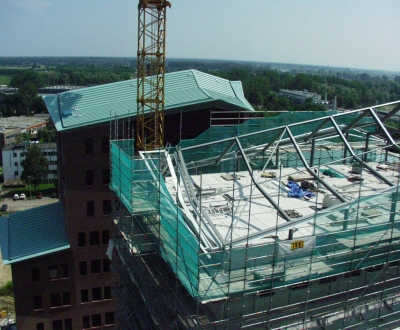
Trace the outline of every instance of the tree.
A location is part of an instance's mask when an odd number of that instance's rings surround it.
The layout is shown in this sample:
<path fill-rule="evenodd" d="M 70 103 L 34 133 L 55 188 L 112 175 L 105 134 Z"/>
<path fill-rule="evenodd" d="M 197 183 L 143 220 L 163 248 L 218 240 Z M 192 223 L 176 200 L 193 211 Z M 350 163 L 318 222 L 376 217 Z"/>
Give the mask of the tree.
<path fill-rule="evenodd" d="M 47 159 L 43 154 L 39 146 L 33 145 L 28 147 L 25 159 L 21 163 L 23 170 L 21 177 L 22 180 L 29 183 L 34 184 L 34 188 L 36 192 L 37 185 L 38 185 L 47 174 L 48 170 L 48 163 Z"/>
<path fill-rule="evenodd" d="M 44 128 L 37 131 L 37 137 L 41 143 L 50 142 L 55 142 L 56 140 L 55 129 L 49 126 L 45 127 Z"/>
<path fill-rule="evenodd" d="M 17 134 L 15 138 L 17 144 L 21 144 L 23 142 L 29 142 L 31 137 L 31 134 L 26 132 L 18 134 Z"/>

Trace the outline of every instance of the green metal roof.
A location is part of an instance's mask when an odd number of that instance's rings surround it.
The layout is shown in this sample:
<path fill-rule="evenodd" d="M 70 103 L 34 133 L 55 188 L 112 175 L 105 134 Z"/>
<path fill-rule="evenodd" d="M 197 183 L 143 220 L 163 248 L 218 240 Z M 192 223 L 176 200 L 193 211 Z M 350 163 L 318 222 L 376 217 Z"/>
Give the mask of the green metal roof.
<path fill-rule="evenodd" d="M 113 118 L 135 117 L 137 110 L 137 79 L 124 81 L 65 92 L 57 95 L 47 95 L 43 97 L 49 112 L 58 131 L 67 130 L 105 122 Z M 166 113 L 178 110 L 189 111 L 213 106 L 223 109 L 241 111 L 255 111 L 244 97 L 241 81 L 234 82 L 195 70 L 187 70 L 165 74 L 165 103 L 164 108 Z"/>
<path fill-rule="evenodd" d="M 64 250 L 70 247 L 67 236 L 64 220 L 64 216 L 61 203 L 57 202 L 51 204 L 23 211 L 10 214 L 9 218 L 5 217 L 0 218 L 0 240 L 3 264 L 10 264 Z"/>

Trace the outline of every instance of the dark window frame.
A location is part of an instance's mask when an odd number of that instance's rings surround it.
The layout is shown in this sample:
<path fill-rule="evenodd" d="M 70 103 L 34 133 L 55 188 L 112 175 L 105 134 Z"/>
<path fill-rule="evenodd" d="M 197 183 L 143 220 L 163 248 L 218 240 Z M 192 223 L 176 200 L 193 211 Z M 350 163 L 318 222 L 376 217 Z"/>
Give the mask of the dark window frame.
<path fill-rule="evenodd" d="M 87 217 L 94 217 L 95 215 L 95 205 L 94 201 L 87 201 L 86 204 L 86 209 Z"/>
<path fill-rule="evenodd" d="M 89 242 L 90 246 L 99 246 L 100 244 L 100 231 L 90 231 L 89 234 Z"/>
<path fill-rule="evenodd" d="M 39 294 L 39 296 L 34 296 L 34 310 L 41 310 L 43 309 L 43 305 L 42 298 Z"/>
<path fill-rule="evenodd" d="M 44 323 L 42 322 L 38 323 L 36 323 L 36 330 L 44 330 Z"/>
<path fill-rule="evenodd" d="M 94 260 L 91 260 L 91 274 L 96 274 L 101 273 L 101 261 L 98 259 Z"/>
<path fill-rule="evenodd" d="M 111 325 L 115 324 L 115 319 L 114 312 L 110 311 L 112 312 L 106 312 L 105 315 L 105 325 Z"/>
<path fill-rule="evenodd" d="M 57 308 L 62 306 L 62 301 L 61 294 L 59 293 L 51 293 L 50 296 L 50 307 L 53 308 Z"/>
<path fill-rule="evenodd" d="M 63 262 L 60 266 L 60 278 L 69 278 L 69 273 L 68 264 L 64 263 Z"/>
<path fill-rule="evenodd" d="M 85 154 L 93 154 L 93 139 L 91 138 L 85 138 L 85 143 L 84 141 L 85 149 Z"/>
<path fill-rule="evenodd" d="M 102 169 L 102 185 L 109 185 L 109 184 L 111 180 L 111 173 L 110 169 Z"/>
<path fill-rule="evenodd" d="M 111 286 L 105 286 L 103 289 L 103 299 L 106 300 L 111 300 L 112 298 L 112 291 Z"/>
<path fill-rule="evenodd" d="M 52 330 L 63 330 L 63 324 L 62 320 L 53 320 L 52 323 Z"/>
<path fill-rule="evenodd" d="M 102 321 L 101 314 L 93 314 L 92 317 L 92 328 L 97 327 L 101 327 L 102 325 Z"/>
<path fill-rule="evenodd" d="M 63 306 L 69 306 L 73 305 L 71 303 L 71 296 L 70 292 L 66 291 L 62 293 L 62 300 Z"/>
<path fill-rule="evenodd" d="M 73 330 L 72 323 L 72 318 L 68 318 L 64 320 L 64 330 Z"/>
<path fill-rule="evenodd" d="M 103 154 L 108 154 L 110 151 L 110 141 L 109 137 L 102 137 L 101 140 L 101 149 Z"/>
<path fill-rule="evenodd" d="M 93 288 L 92 289 L 92 302 L 100 301 L 104 300 L 103 299 L 102 287 L 95 287 Z"/>
<path fill-rule="evenodd" d="M 78 233 L 78 247 L 86 247 L 86 234 L 85 232 L 82 232 Z"/>
<path fill-rule="evenodd" d="M 102 230 L 101 235 L 101 243 L 104 245 L 108 245 L 109 243 L 110 236 L 110 232 L 107 228 L 107 230 Z"/>
<path fill-rule="evenodd" d="M 112 207 L 111 200 L 103 200 L 103 216 L 107 216 L 111 215 L 112 211 Z"/>
<path fill-rule="evenodd" d="M 81 289 L 81 301 L 82 305 L 84 303 L 89 303 L 89 290 L 87 289 Z"/>
<path fill-rule="evenodd" d="M 111 264 L 110 259 L 106 258 L 104 259 L 103 260 L 103 273 L 106 273 L 111 271 L 110 266 Z"/>
<path fill-rule="evenodd" d="M 86 316 L 82 316 L 82 328 L 85 329 L 89 329 L 91 328 L 90 323 L 90 316 L 88 315 L 84 315 Z"/>
<path fill-rule="evenodd" d="M 80 262 L 79 263 L 79 275 L 83 276 L 87 275 L 87 263 L 86 261 L 82 261 Z"/>
<path fill-rule="evenodd" d="M 94 186 L 94 170 L 90 169 L 88 170 L 86 170 L 85 175 L 85 180 L 86 186 L 90 186 L 88 187 Z"/>
<path fill-rule="evenodd" d="M 36 282 L 40 281 L 40 268 L 38 267 L 32 267 L 31 271 L 32 275 L 32 282 Z"/>
<path fill-rule="evenodd" d="M 59 269 L 58 265 L 49 265 L 48 268 L 48 275 L 50 280 L 58 279 L 60 274 L 59 273 Z"/>

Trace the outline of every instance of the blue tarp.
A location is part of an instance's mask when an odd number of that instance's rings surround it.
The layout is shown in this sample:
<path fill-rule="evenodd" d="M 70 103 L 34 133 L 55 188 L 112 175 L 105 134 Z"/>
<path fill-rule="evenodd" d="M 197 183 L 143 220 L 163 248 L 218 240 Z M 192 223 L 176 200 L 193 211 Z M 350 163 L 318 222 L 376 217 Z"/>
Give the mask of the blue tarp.
<path fill-rule="evenodd" d="M 291 189 L 290 190 L 288 193 L 288 196 L 291 197 L 297 198 L 308 197 L 310 198 L 315 196 L 315 194 L 307 190 L 303 190 L 296 182 L 292 181 L 288 181 L 287 187 Z"/>

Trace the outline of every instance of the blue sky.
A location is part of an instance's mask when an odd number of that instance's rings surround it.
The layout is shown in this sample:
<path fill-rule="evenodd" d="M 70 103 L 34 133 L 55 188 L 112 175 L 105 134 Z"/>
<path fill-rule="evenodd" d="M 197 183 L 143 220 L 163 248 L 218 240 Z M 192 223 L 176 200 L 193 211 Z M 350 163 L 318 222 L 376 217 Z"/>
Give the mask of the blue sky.
<path fill-rule="evenodd" d="M 167 32 L 166 55 L 172 58 L 199 58 L 294 63 L 400 71 L 400 0 L 222 0 L 171 0 L 172 7 L 167 14 Z M 136 56 L 137 42 L 137 0 L 0 0 L 0 56 Z"/>

